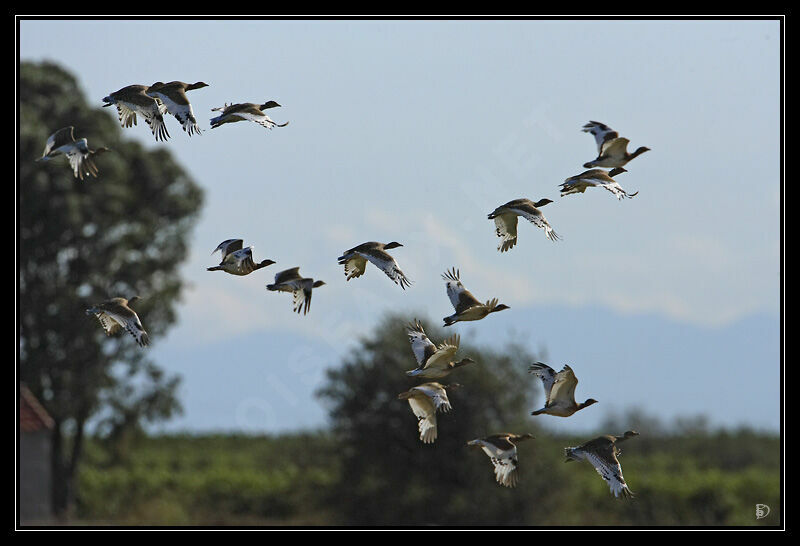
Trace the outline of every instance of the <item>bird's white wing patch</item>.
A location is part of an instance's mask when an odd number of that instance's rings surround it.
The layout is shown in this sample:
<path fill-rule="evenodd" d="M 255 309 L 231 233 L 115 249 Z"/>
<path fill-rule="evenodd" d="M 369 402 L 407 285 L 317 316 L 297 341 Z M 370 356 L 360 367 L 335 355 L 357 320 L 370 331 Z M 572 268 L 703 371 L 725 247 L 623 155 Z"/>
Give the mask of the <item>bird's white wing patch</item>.
<path fill-rule="evenodd" d="M 228 239 L 219 244 L 212 252 L 212 256 L 215 252 L 220 251 L 222 258 L 222 262 L 231 253 L 241 249 L 242 248 L 243 240 L 241 239 Z"/>
<path fill-rule="evenodd" d="M 605 142 L 618 137 L 618 133 L 606 125 L 602 123 L 592 121 L 583 126 L 582 130 L 591 134 L 594 136 L 598 150 L 598 155 L 601 155 L 603 151 L 603 146 Z"/>
<path fill-rule="evenodd" d="M 495 474 L 497 482 L 506 487 L 512 487 L 516 486 L 518 479 L 517 469 L 518 465 L 516 447 L 512 450 L 503 451 L 493 446 L 484 444 L 483 449 L 489 457 L 494 466 Z"/>
<path fill-rule="evenodd" d="M 518 222 L 517 217 L 515 214 L 506 213 L 498 215 L 494 218 L 497 236 L 501 238 L 501 242 L 497 249 L 501 252 L 504 252 L 513 248 L 517 241 L 517 226 Z"/>
<path fill-rule="evenodd" d="M 437 437 L 437 422 L 435 409 L 430 400 L 411 397 L 408 401 L 413 413 L 418 417 L 418 425 L 420 436 L 420 440 L 424 443 L 432 443 Z"/>
<path fill-rule="evenodd" d="M 170 99 L 168 96 L 161 93 L 153 93 L 153 96 L 157 96 L 161 101 L 168 112 L 174 116 L 180 123 L 184 131 L 191 136 L 193 134 L 200 134 L 201 132 L 199 128 L 190 103 L 184 104 L 179 104 Z"/>
<path fill-rule="evenodd" d="M 102 327 L 107 335 L 112 335 L 118 332 L 123 326 L 115 320 L 110 316 L 103 312 L 98 312 L 94 314 L 98 319 Z"/>
<path fill-rule="evenodd" d="M 436 346 L 432 343 L 424 332 L 413 330 L 408 330 L 408 334 L 412 349 L 413 352 L 417 361 L 420 366 L 424 365 L 429 357 L 433 354 L 435 354 Z"/>
<path fill-rule="evenodd" d="M 89 174 L 88 170 L 84 168 L 83 162 L 86 156 L 75 148 L 74 148 L 66 154 L 75 177 L 83 180 L 85 174 Z"/>
<path fill-rule="evenodd" d="M 410 406 L 414 414 L 419 418 L 424 418 L 436 412 L 434 407 L 429 399 L 413 397 L 409 397 L 408 400 Z"/>
<path fill-rule="evenodd" d="M 118 101 L 116 104 L 119 120 L 122 126 L 126 128 L 129 128 L 137 124 L 137 114 L 139 109 L 136 105 L 122 101 Z"/>
<path fill-rule="evenodd" d="M 452 305 L 457 312 L 458 310 L 460 301 L 460 297 L 463 292 L 464 294 L 465 288 L 460 281 L 452 280 L 448 280 L 446 283 L 446 287 L 447 293 Z"/>
<path fill-rule="evenodd" d="M 271 129 L 277 125 L 277 124 L 266 115 L 258 115 L 248 112 L 235 112 L 230 115 L 239 117 L 246 120 L 252 121 L 266 128 Z"/>
<path fill-rule="evenodd" d="M 161 103 L 159 99 L 153 99 L 153 105 L 146 107 L 135 107 L 136 111 L 143 117 L 150 128 L 157 141 L 166 141 L 170 136 L 163 119 L 163 113 L 166 112 L 166 107 Z"/>
<path fill-rule="evenodd" d="M 134 105 L 119 101 L 115 103 L 118 113 L 118 118 L 122 127 L 129 128 L 137 124 L 137 109 Z"/>
<path fill-rule="evenodd" d="M 440 388 L 433 388 L 425 385 L 421 385 L 414 388 L 427 395 L 430 399 L 436 411 L 440 411 L 444 413 L 449 412 L 452 408 L 446 393 L 446 391 Z"/>
<path fill-rule="evenodd" d="M 621 466 L 618 462 L 615 463 L 608 461 L 594 453 L 586 452 L 585 457 L 608 484 L 612 493 L 618 498 L 621 494 L 624 497 L 632 495 L 622 475 Z"/>
<path fill-rule="evenodd" d="M 542 213 L 534 214 L 523 209 L 510 209 L 513 210 L 536 226 L 544 230 L 547 238 L 553 241 L 557 241 L 560 237 L 553 229 Z"/>
<path fill-rule="evenodd" d="M 616 181 L 612 182 L 605 182 L 598 184 L 600 186 L 609 191 L 619 199 L 617 200 L 621 200 L 624 198 L 633 198 L 638 192 L 638 191 L 632 194 L 629 194 L 624 190 L 621 187 Z"/>
<path fill-rule="evenodd" d="M 547 403 L 551 400 L 551 396 L 552 388 L 555 382 L 556 373 L 554 369 L 542 363 L 537 363 L 529 365 L 529 373 L 530 373 L 538 377 L 542 380 Z"/>
<path fill-rule="evenodd" d="M 624 198 L 633 198 L 638 192 L 629 195 L 616 181 L 602 178 L 595 178 L 591 176 L 567 181 L 561 184 L 561 194 L 562 196 L 574 193 L 583 193 L 589 187 L 600 187 L 606 189 L 614 195 L 620 200 Z"/>
<path fill-rule="evenodd" d="M 394 282 L 404 289 L 411 284 L 411 282 L 400 269 L 396 261 L 388 253 L 381 253 L 378 255 L 371 253 L 358 253 L 359 255 L 368 260 L 381 270 Z"/>
<path fill-rule="evenodd" d="M 109 317 L 132 335 L 132 337 L 136 340 L 137 344 L 143 347 L 149 344 L 149 337 L 143 328 L 143 327 L 138 316 L 134 311 L 129 317 L 118 313 L 107 311 L 103 313 Z"/>
<path fill-rule="evenodd" d="M 299 314 L 303 311 L 303 314 L 307 314 L 310 307 L 311 293 L 311 289 L 303 286 L 297 286 L 293 292 L 293 311 Z"/>

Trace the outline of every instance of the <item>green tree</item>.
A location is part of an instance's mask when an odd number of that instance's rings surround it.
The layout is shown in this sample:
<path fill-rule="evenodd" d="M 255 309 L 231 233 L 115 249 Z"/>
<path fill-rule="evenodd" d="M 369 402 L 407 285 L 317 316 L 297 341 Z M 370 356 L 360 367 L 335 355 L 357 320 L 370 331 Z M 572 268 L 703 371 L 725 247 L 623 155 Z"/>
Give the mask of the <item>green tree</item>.
<path fill-rule="evenodd" d="M 341 474 L 334 501 L 344 522 L 351 524 L 511 524 L 529 521 L 529 508 L 538 499 L 545 498 L 554 481 L 535 478 L 542 470 L 535 457 L 536 439 L 520 445 L 519 454 L 522 486 L 512 490 L 496 484 L 491 462 L 481 450 L 465 447 L 468 440 L 498 432 L 538 432 L 529 414 L 536 406 L 535 378 L 526 372 L 528 365 L 537 359 L 518 344 L 508 343 L 501 352 L 472 346 L 463 339 L 458 356 L 471 356 L 477 363 L 458 369 L 440 382 L 463 385 L 448 394 L 453 410 L 438 416 L 438 438 L 432 445 L 420 443 L 416 419 L 406 401 L 396 399 L 398 394 L 424 381 L 406 376 L 405 372 L 417 366 L 404 328 L 411 318 L 393 315 L 385 318 L 372 335 L 364 339 L 341 366 L 328 370 L 326 384 L 318 393 L 329 406 L 334 434 L 339 444 Z M 434 327 L 432 321 L 422 321 L 428 335 L 436 344 L 455 332 Z M 551 476 L 563 471 L 559 466 L 543 471 Z"/>
<path fill-rule="evenodd" d="M 184 285 L 176 270 L 187 254 L 187 236 L 202 205 L 202 191 L 165 148 L 148 151 L 135 142 L 124 139 L 114 112 L 88 105 L 74 77 L 59 66 L 47 63 L 21 63 L 19 67 L 18 206 L 18 273 L 19 379 L 25 381 L 54 419 L 52 462 L 54 482 L 53 500 L 56 513 L 64 514 L 74 499 L 74 480 L 89 422 L 100 422 L 105 433 L 120 436 L 143 421 L 167 418 L 180 409 L 175 393 L 179 378 L 167 376 L 127 334 L 106 338 L 96 319 L 83 313 L 91 304 L 116 296 L 141 296 L 135 308 L 155 343 L 175 320 L 175 304 Z M 74 125 L 76 138 L 86 137 L 91 148 L 106 146 L 112 150 L 97 158 L 99 178 L 75 179 L 64 158 L 48 162 L 34 162 L 41 154 L 48 136 L 59 128 Z"/>

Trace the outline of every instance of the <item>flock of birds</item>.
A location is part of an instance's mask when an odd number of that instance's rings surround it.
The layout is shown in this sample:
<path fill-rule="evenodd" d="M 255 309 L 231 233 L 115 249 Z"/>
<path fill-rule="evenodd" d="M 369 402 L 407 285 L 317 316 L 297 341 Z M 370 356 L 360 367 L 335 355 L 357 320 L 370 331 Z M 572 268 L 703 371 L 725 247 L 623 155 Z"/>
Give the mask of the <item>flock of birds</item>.
<path fill-rule="evenodd" d="M 421 323 L 416 319 L 406 330 L 418 366 L 406 375 L 427 381 L 399 394 L 398 399 L 407 401 L 418 420 L 419 438 L 425 444 L 433 443 L 438 435 L 437 414 L 452 410 L 446 391 L 462 386 L 456 383 L 445 385 L 437 382 L 458 368 L 475 362 L 467 357 L 455 360 L 461 338 L 457 333 L 437 346 L 427 336 Z M 137 115 L 143 118 L 157 141 L 165 141 L 170 137 L 163 117 L 168 113 L 175 117 L 188 135 L 201 134 L 186 92 L 208 86 L 203 81 L 192 84 L 175 81 L 169 83 L 157 82 L 150 86 L 129 85 L 103 98 L 104 106 L 116 106 L 121 127 L 128 128 L 137 125 Z M 606 189 L 619 199 L 634 197 L 637 193 L 627 193 L 612 177 L 627 171 L 623 166 L 650 148 L 640 147 L 632 153 L 627 152 L 628 141 L 603 123 L 591 121 L 581 129 L 595 137 L 598 153 L 595 159 L 584 164 L 585 172 L 566 179 L 561 185 L 561 196 L 584 192 L 592 186 Z M 627 431 L 621 436 L 603 435 L 575 447 L 565 448 L 566 462 L 587 460 L 607 482 L 614 496 L 632 497 L 618 461 L 619 443 L 637 435 L 636 431 Z M 580 404 L 575 401 L 574 393 L 578 381 L 571 367 L 566 364 L 560 372 L 538 361 L 527 370 L 542 381 L 546 398 L 544 406 L 531 414 L 568 417 L 598 401 L 590 398 Z M 499 242 L 498 251 L 505 252 L 513 248 L 517 241 L 518 218 L 522 217 L 544 231 L 551 242 L 561 239 L 539 209 L 553 201 L 546 199 L 532 201 L 522 197 L 501 205 L 487 216 L 494 221 Z M 404 290 L 412 284 L 388 251 L 404 245 L 394 241 L 388 243 L 366 242 L 343 252 L 338 260 L 348 281 L 363 276 L 370 262 Z M 490 457 L 498 484 L 512 488 L 518 481 L 517 443 L 534 437 L 529 434 L 500 433 L 469 441 L 466 445 L 482 449 Z M 61 154 L 66 156 L 76 178 L 99 175 L 94 159 L 108 148 L 89 149 L 87 139 L 74 140 L 74 127 L 68 126 L 53 133 L 47 141 L 41 160 L 47 161 Z M 461 321 L 476 321 L 510 307 L 493 298 L 483 303 L 463 286 L 459 270 L 453 268 L 442 275 L 455 313 L 443 318 L 445 328 Z M 126 329 L 143 348 L 150 342 L 138 316 L 131 306 L 139 297 L 128 299 L 116 297 L 88 308 L 86 314 L 95 314 L 108 336 Z M 208 269 L 242 277 L 277 262 L 270 259 L 255 262 L 252 246 L 244 247 L 242 239 L 228 239 L 219 244 L 212 253 L 221 252 L 221 263 Z M 324 285 L 324 281 L 303 277 L 296 267 L 276 273 L 274 283 L 266 285 L 268 291 L 291 292 L 293 312 L 307 314 L 310 309 L 312 290 Z M 250 120 L 268 129 L 288 126 L 274 122 L 263 111 L 281 105 L 271 100 L 262 104 L 248 103 L 226 104 L 211 111 L 221 113 L 210 120 L 212 129 L 227 123 Z"/>

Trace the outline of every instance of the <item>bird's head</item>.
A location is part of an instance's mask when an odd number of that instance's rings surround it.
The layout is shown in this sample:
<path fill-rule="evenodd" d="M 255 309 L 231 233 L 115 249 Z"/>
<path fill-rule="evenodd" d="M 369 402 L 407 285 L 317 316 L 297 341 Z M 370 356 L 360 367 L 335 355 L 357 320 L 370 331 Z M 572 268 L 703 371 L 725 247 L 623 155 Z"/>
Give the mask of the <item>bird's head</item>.
<path fill-rule="evenodd" d="M 402 247 L 403 245 L 395 241 L 391 241 L 393 242 L 387 243 L 384 247 L 384 249 L 391 249 L 399 247 Z"/>
<path fill-rule="evenodd" d="M 317 288 L 326 284 L 324 281 L 320 280 L 316 281 L 315 281 L 312 286 L 313 288 Z"/>
<path fill-rule="evenodd" d="M 534 205 L 537 207 L 541 207 L 553 202 L 552 200 L 545 198 L 538 200 Z"/>
<path fill-rule="evenodd" d="M 454 367 L 458 367 L 466 365 L 475 363 L 475 361 L 468 357 L 466 357 L 455 363 Z"/>
<path fill-rule="evenodd" d="M 260 110 L 262 110 L 277 107 L 281 107 L 281 105 L 276 102 L 277 101 L 271 100 L 260 106 Z"/>

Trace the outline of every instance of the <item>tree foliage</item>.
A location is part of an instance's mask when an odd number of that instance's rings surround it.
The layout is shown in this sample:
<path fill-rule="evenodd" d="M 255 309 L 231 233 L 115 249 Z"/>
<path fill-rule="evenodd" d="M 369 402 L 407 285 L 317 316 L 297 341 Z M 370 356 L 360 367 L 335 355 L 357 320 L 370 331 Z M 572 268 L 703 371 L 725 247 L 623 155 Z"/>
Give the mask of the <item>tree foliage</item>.
<path fill-rule="evenodd" d="M 174 394 L 178 379 L 166 376 L 126 334 L 107 339 L 95 318 L 83 312 L 93 304 L 116 296 L 141 296 L 136 309 L 152 339 L 157 341 L 175 319 L 175 309 L 183 284 L 177 269 L 187 254 L 187 238 L 202 204 L 202 190 L 163 147 L 150 151 L 124 137 L 114 112 L 88 104 L 74 77 L 59 66 L 47 62 L 19 64 L 18 204 L 17 215 L 18 267 L 19 379 L 25 381 L 56 421 L 53 439 L 56 510 L 62 511 L 70 500 L 70 481 L 80 456 L 84 428 L 89 419 L 101 419 L 107 433 L 137 426 L 141 419 L 164 419 L 180 409 Z M 64 157 L 48 162 L 38 162 L 48 136 L 60 128 L 74 125 L 76 138 L 87 138 L 90 148 L 105 146 L 112 150 L 95 159 L 100 172 L 99 178 L 75 179 Z"/>
<path fill-rule="evenodd" d="M 470 356 L 476 363 L 458 369 L 439 382 L 461 384 L 461 388 L 447 393 L 453 408 L 451 412 L 438 415 L 438 438 L 432 445 L 420 443 L 416 418 L 405 401 L 397 399 L 396 395 L 424 381 L 406 376 L 405 371 L 417 367 L 406 333 L 407 317 L 389 316 L 356 348 L 341 366 L 328 371 L 326 386 L 319 393 L 329 406 L 335 434 L 341 449 L 341 480 L 336 502 L 347 523 L 415 524 L 438 523 L 519 523 L 523 511 L 519 508 L 532 496 L 546 494 L 548 483 L 524 479 L 537 471 L 535 439 L 520 446 L 520 470 L 525 486 L 512 491 L 496 484 L 492 464 L 482 451 L 465 447 L 468 440 L 498 432 L 537 432 L 529 414 L 534 405 L 534 378 L 527 373 L 527 366 L 536 359 L 520 346 L 511 343 L 501 352 L 473 346 L 463 340 L 458 355 Z M 423 321 L 426 332 L 435 344 L 455 332 L 435 327 L 432 321 Z"/>

